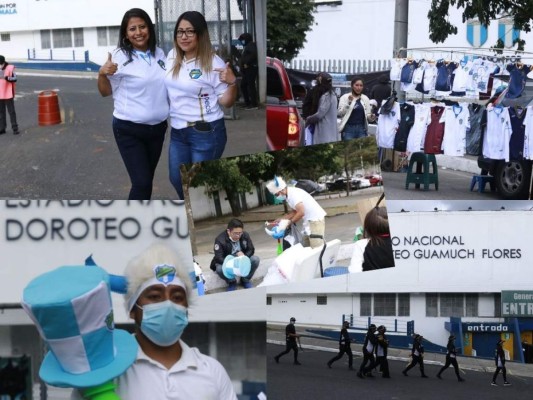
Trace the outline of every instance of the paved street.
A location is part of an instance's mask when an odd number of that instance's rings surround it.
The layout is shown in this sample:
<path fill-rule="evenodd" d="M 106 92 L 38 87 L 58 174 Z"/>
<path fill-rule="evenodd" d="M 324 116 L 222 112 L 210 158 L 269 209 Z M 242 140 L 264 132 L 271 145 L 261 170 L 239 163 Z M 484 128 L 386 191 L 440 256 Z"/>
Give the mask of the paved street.
<path fill-rule="evenodd" d="M 423 184 L 417 190 L 414 183 L 410 183 L 408 191 L 405 188 L 407 173 L 397 172 L 384 172 L 382 173 L 385 190 L 387 198 L 397 200 L 492 200 L 500 198 L 496 192 L 491 192 L 488 183 L 484 192 L 480 194 L 477 190 L 477 184 L 474 191 L 470 191 L 470 185 L 472 177 L 472 173 L 448 169 L 438 168 L 439 189 L 435 191 L 435 185 L 429 184 L 429 190 L 425 191 Z"/>
<path fill-rule="evenodd" d="M 327 361 L 333 357 L 337 351 L 305 346 L 306 339 L 302 337 L 303 350 L 299 354 L 300 366 L 293 365 L 292 353 L 281 358 L 279 364 L 275 363 L 274 356 L 284 350 L 284 345 L 267 344 L 268 396 L 270 400 L 290 400 L 305 399 L 310 400 L 354 398 L 409 400 L 433 399 L 438 400 L 461 399 L 470 400 L 475 398 L 496 399 L 524 398 L 524 394 L 533 388 L 533 378 L 515 375 L 508 369 L 508 379 L 513 385 L 504 388 L 501 374 L 498 378 L 499 387 L 490 386 L 493 368 L 487 371 L 478 371 L 462 369 L 462 376 L 466 381 L 461 383 L 456 380 L 452 367 L 444 372 L 442 381 L 435 377 L 442 364 L 427 364 L 425 369 L 428 379 L 421 379 L 418 366 L 411 370 L 408 377 L 401 376 L 401 372 L 408 360 L 388 360 L 392 379 L 384 379 L 375 371 L 375 378 L 360 379 L 356 375 L 356 371 L 350 371 L 347 367 L 347 356 L 336 362 L 330 370 L 326 365 Z M 358 368 L 363 358 L 359 355 L 354 358 L 354 368 Z M 358 351 L 361 345 L 352 345 L 352 350 Z"/>
<path fill-rule="evenodd" d="M 0 137 L 0 165 L 3 177 L 0 187 L 0 198 L 53 199 L 126 199 L 129 192 L 129 179 L 115 142 L 111 127 L 113 104 L 111 97 L 102 98 L 97 91 L 95 73 L 77 73 L 73 75 L 63 72 L 46 71 L 41 77 L 39 73 L 20 70 L 15 104 L 21 135 L 13 136 L 10 131 Z M 224 157 L 260 152 L 265 150 L 265 111 L 260 109 L 251 111 L 237 110 L 239 120 L 227 120 L 228 140 Z M 38 93 L 44 90 L 57 90 L 63 123 L 58 125 L 38 126 Z M 153 199 L 177 198 L 168 178 L 168 157 L 169 129 L 154 181 Z"/>

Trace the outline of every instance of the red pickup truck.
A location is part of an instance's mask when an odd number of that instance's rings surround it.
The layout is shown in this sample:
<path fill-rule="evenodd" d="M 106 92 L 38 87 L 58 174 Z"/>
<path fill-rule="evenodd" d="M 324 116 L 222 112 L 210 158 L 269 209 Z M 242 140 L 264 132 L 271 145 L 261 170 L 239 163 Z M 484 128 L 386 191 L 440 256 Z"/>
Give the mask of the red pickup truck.
<path fill-rule="evenodd" d="M 267 114 L 267 151 L 284 149 L 290 147 L 298 147 L 303 144 L 304 122 L 299 113 L 288 76 L 282 62 L 275 58 L 267 57 L 266 61 L 267 69 L 267 104 L 266 108 Z"/>

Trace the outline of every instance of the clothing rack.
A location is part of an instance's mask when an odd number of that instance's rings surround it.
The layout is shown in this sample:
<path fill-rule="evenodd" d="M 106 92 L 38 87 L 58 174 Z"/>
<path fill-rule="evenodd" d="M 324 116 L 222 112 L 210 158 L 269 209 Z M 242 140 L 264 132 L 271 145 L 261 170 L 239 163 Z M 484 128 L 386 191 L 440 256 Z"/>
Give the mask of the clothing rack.
<path fill-rule="evenodd" d="M 511 61 L 514 59 L 533 59 L 533 52 L 510 49 L 484 48 L 479 48 L 473 49 L 469 47 L 417 47 L 415 48 L 401 48 L 396 51 L 398 55 L 402 52 L 418 51 L 422 52 L 445 53 L 449 53 L 451 57 L 454 53 L 482 57 L 493 57 L 500 61 Z M 406 58 L 404 57 L 396 57 L 399 58 Z"/>

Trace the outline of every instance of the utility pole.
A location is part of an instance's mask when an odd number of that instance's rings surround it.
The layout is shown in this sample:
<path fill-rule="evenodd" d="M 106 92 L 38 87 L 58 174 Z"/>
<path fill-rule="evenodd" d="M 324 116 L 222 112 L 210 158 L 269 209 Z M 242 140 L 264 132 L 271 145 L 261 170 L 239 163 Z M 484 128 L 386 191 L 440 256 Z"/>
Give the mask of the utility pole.
<path fill-rule="evenodd" d="M 393 58 L 398 57 L 405 58 L 407 55 L 405 50 L 401 51 L 398 49 L 406 48 L 408 44 L 407 40 L 408 34 L 408 22 L 409 4 L 409 0 L 396 0 L 395 5 L 394 37 L 393 42 Z M 401 84 L 395 82 L 393 88 L 398 94 L 398 100 L 402 103 L 405 99 L 405 92 L 401 91 L 399 85 Z M 394 86 L 398 85 L 398 87 Z"/>

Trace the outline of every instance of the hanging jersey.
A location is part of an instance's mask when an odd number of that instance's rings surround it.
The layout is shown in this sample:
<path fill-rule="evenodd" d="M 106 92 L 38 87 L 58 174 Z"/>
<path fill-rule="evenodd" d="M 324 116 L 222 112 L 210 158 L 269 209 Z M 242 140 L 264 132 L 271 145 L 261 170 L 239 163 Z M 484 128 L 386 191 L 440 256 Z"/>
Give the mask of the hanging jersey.
<path fill-rule="evenodd" d="M 112 89 L 114 104 L 113 116 L 119 119 L 141 124 L 156 125 L 167 119 L 169 108 L 164 81 L 166 70 L 166 58 L 161 48 L 156 48 L 155 54 L 145 54 L 143 59 L 139 54 L 134 53 L 131 58 L 120 49 L 113 50 L 112 61 L 118 64 L 118 71 L 113 75 L 108 76 Z"/>
<path fill-rule="evenodd" d="M 408 92 L 415 90 L 416 85 L 413 81 L 414 72 L 418 67 L 418 61 L 409 61 L 402 67 L 401 78 L 401 90 Z"/>
<path fill-rule="evenodd" d="M 517 109 L 513 107 L 509 107 L 509 115 L 511 124 L 512 132 L 509 144 L 509 156 L 510 160 L 522 160 L 524 157 L 525 129 L 525 126 L 523 125 L 526 115 L 526 109 Z"/>
<path fill-rule="evenodd" d="M 393 59 L 391 63 L 390 80 L 393 81 L 400 81 L 401 78 L 402 68 L 406 61 L 407 60 L 399 59 Z"/>
<path fill-rule="evenodd" d="M 424 145 L 424 141 L 428 126 L 430 122 L 430 106 L 427 104 L 415 104 L 415 121 L 413 126 L 411 129 L 407 142 L 407 152 L 419 152 L 423 149 Z"/>
<path fill-rule="evenodd" d="M 527 107 L 526 115 L 524 119 L 525 134 L 524 143 L 524 148 L 523 152 L 524 158 L 529 160 L 533 159 L 533 106 Z"/>
<path fill-rule="evenodd" d="M 486 122 L 486 126 L 483 144 L 483 156 L 492 159 L 509 161 L 509 143 L 512 131 L 508 109 L 501 107 L 495 107 L 486 110 L 485 118 L 481 123 Z"/>
<path fill-rule="evenodd" d="M 445 108 L 440 106 L 431 107 L 430 119 L 430 123 L 427 130 L 425 137 L 424 146 L 424 152 L 427 154 L 441 154 L 442 142 L 444 135 L 444 114 Z"/>
<path fill-rule="evenodd" d="M 462 156 L 465 154 L 466 140 L 466 129 L 470 127 L 469 120 L 469 112 L 467 106 L 456 105 L 452 106 L 447 106 L 445 112 L 445 125 L 444 136 L 442 146 L 443 154 L 451 156 Z"/>
<path fill-rule="evenodd" d="M 470 124 L 470 128 L 466 131 L 466 153 L 469 155 L 473 155 L 477 156 L 480 155 L 481 133 L 482 133 L 481 124 L 481 119 L 483 115 L 484 107 L 480 105 L 476 104 L 470 104 L 468 108 L 469 110 L 470 116 L 469 120 Z"/>
<path fill-rule="evenodd" d="M 505 96 L 506 98 L 513 99 L 517 98 L 521 96 L 524 90 L 527 76 L 530 71 L 531 66 L 523 64 L 520 67 L 515 64 L 509 64 L 506 69 L 510 72 L 510 77 L 507 94 Z"/>
<path fill-rule="evenodd" d="M 380 114 L 377 125 L 377 141 L 378 147 L 387 148 L 393 149 L 394 145 L 394 138 L 399 125 L 400 119 L 400 107 L 398 102 L 395 102 L 390 112 L 386 114 Z M 385 101 L 384 99 L 382 106 Z"/>
<path fill-rule="evenodd" d="M 460 63 L 456 69 L 455 68 L 451 95 L 456 96 L 466 96 L 466 91 L 467 83 L 469 75 L 469 69 L 468 64 L 462 65 Z"/>
<path fill-rule="evenodd" d="M 183 61 L 178 76 L 174 79 L 172 67 L 175 61 L 174 50 L 171 50 L 168 55 L 168 71 L 165 80 L 168 96 L 170 103 L 170 112 L 171 126 L 176 129 L 181 129 L 187 127 L 189 122 L 202 121 L 212 122 L 223 118 L 224 114 L 218 102 L 218 97 L 222 95 L 229 86 L 225 83 L 220 81 L 220 73 L 215 71 L 204 71 L 196 59 Z M 212 62 L 213 69 L 221 68 L 225 68 L 226 66 L 222 59 L 214 54 Z"/>
<path fill-rule="evenodd" d="M 453 71 L 457 68 L 457 64 L 452 62 L 447 63 L 443 60 L 439 60 L 436 65 L 437 69 L 437 75 L 435 89 L 442 92 L 450 92 L 453 82 Z"/>
<path fill-rule="evenodd" d="M 405 103 L 400 106 L 400 121 L 399 126 L 394 139 L 394 150 L 401 152 L 405 152 L 407 148 L 407 142 L 410 131 L 414 123 L 415 119 L 415 106 Z"/>

